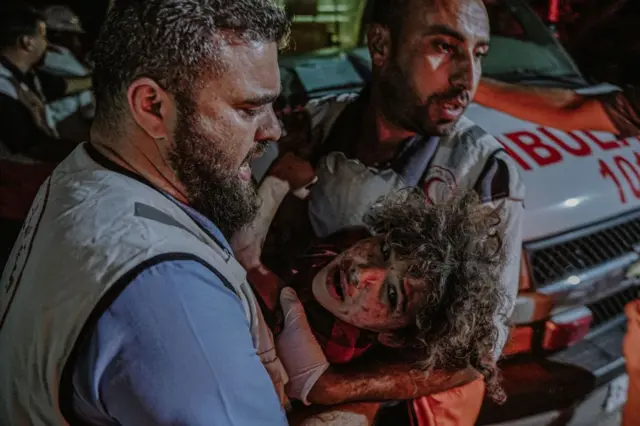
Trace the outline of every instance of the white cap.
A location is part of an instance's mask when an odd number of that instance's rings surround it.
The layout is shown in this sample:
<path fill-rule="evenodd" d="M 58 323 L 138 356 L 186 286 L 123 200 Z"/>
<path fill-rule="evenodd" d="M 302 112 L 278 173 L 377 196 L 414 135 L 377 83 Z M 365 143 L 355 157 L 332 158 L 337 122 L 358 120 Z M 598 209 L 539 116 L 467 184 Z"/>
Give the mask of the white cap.
<path fill-rule="evenodd" d="M 47 28 L 52 30 L 84 34 L 85 32 L 82 26 L 80 19 L 69 7 L 62 5 L 54 5 L 47 8 L 44 13 L 45 15 Z"/>

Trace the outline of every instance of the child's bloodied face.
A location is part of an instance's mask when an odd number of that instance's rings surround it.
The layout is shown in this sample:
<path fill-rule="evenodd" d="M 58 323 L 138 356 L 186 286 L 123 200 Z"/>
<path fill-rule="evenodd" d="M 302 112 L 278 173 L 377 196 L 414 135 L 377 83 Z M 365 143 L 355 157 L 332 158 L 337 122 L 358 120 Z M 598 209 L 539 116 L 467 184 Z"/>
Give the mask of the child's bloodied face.
<path fill-rule="evenodd" d="M 426 288 L 425 280 L 412 277 L 408 272 L 410 263 L 396 257 L 394 251 L 379 237 L 371 237 L 358 242 L 340 254 L 314 277 L 312 287 L 314 297 L 323 307 L 342 320 L 359 328 L 381 333 L 403 328 L 411 324 L 415 319 L 418 302 L 424 295 Z"/>

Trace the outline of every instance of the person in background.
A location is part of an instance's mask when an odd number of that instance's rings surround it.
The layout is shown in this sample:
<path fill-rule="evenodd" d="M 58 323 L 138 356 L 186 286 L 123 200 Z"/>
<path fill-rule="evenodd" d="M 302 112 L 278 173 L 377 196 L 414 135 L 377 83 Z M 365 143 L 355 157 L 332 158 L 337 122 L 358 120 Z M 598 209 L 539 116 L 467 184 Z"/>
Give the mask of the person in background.
<path fill-rule="evenodd" d="M 43 12 L 47 20 L 48 36 L 50 44 L 57 46 L 62 46 L 71 53 L 76 60 L 83 63 L 87 55 L 87 48 L 85 42 L 85 37 L 86 33 L 79 16 L 68 6 L 60 4 L 48 6 Z"/>
<path fill-rule="evenodd" d="M 92 69 L 84 60 L 86 55 L 82 39 L 85 33 L 79 17 L 69 8 L 63 5 L 53 5 L 44 10 L 48 33 L 49 47 L 43 64 L 37 69 L 40 72 L 67 78 L 86 78 L 90 80 Z M 66 138 L 79 141 L 87 140 L 89 132 L 90 122 L 95 112 L 95 106 L 93 94 L 90 89 L 85 89 L 48 103 L 48 107 L 51 113 L 53 121 L 60 136 Z"/>
<path fill-rule="evenodd" d="M 540 87 L 507 83 L 483 77 L 476 94 L 474 101 L 487 107 L 497 109 L 520 119 L 565 131 L 580 130 L 605 131 L 615 134 L 622 138 L 640 135 L 640 89 L 636 86 L 630 86 L 603 94 L 589 94 L 576 89 Z"/>
<path fill-rule="evenodd" d="M 47 30 L 44 15 L 24 5 L 1 5 L 0 10 L 0 271 L 3 266 L 37 190 L 58 162 L 71 152 L 76 143 L 59 138 L 46 105 L 47 100 L 62 96 L 67 92 L 66 81 L 59 77 L 35 74 L 34 69 L 42 64 L 47 48 Z"/>

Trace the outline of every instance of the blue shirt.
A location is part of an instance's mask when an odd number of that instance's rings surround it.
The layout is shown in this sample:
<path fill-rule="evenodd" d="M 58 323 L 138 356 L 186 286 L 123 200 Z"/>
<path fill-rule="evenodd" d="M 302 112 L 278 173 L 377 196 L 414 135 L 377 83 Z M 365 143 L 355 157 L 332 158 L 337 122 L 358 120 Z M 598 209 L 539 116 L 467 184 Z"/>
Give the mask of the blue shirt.
<path fill-rule="evenodd" d="M 73 372 L 73 403 L 75 414 L 89 424 L 133 426 L 156 425 L 214 426 L 287 425 L 286 419 L 270 379 L 253 346 L 248 322 L 238 296 L 226 287 L 214 273 L 196 261 L 172 260 L 158 263 L 142 271 L 119 295 L 99 319 L 93 331 L 82 345 Z M 207 219 L 192 209 L 182 206 L 192 218 L 205 227 L 229 248 L 220 231 Z"/>

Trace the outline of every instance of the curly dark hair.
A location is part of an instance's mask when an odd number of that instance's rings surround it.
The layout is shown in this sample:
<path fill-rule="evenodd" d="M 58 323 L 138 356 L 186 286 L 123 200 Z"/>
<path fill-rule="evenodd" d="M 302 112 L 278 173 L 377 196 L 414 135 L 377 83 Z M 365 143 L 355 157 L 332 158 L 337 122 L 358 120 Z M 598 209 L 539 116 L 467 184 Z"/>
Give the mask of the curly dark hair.
<path fill-rule="evenodd" d="M 500 221 L 499 215 L 482 207 L 475 192 L 455 195 L 448 201 L 433 205 L 427 204 L 422 191 L 411 189 L 390 194 L 375 204 L 363 220 L 373 234 L 382 235 L 398 256 L 411 262 L 410 274 L 417 277 L 427 277 L 427 286 L 414 324 L 397 332 L 395 337 L 413 356 L 422 370 L 475 368 L 485 377 L 488 394 L 499 403 L 505 399 L 500 382 L 494 355 L 499 338 L 498 324 L 506 319 L 506 295 L 500 284 L 500 271 L 506 261 L 506 249 L 496 228 Z"/>
<path fill-rule="evenodd" d="M 107 15 L 92 53 L 95 64 L 94 85 L 97 106 L 96 121 L 111 126 L 118 113 L 126 110 L 126 89 L 131 82 L 140 77 L 149 77 L 180 100 L 189 100 L 203 80 L 200 76 L 207 72 L 224 72 L 225 66 L 219 57 L 221 42 L 230 35 L 244 41 L 276 42 L 282 47 L 287 41 L 289 30 L 289 22 L 283 9 L 270 0 L 116 0 Z"/>

